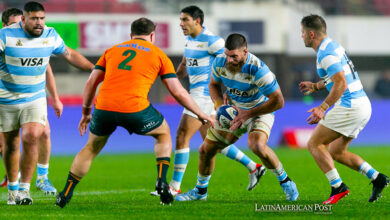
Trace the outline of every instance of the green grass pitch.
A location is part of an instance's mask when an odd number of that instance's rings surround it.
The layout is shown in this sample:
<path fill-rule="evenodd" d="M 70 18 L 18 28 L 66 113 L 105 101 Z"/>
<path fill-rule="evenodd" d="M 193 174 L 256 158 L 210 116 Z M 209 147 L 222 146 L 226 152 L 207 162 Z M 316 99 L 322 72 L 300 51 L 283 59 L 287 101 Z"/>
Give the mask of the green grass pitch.
<path fill-rule="evenodd" d="M 210 181 L 207 201 L 175 202 L 170 206 L 161 206 L 157 197 L 150 196 L 149 192 L 153 190 L 156 178 L 155 157 L 152 153 L 116 155 L 99 155 L 95 160 L 90 171 L 82 180 L 76 188 L 74 198 L 64 209 L 54 206 L 55 198 L 46 196 L 41 192 L 37 192 L 33 183 L 31 189 L 34 202 L 32 206 L 6 206 L 7 189 L 0 188 L 0 219 L 78 219 L 82 218 L 93 219 L 257 219 L 266 218 L 275 219 L 279 218 L 288 219 L 338 218 L 365 219 L 390 219 L 390 187 L 384 190 L 383 195 L 376 203 L 369 203 L 368 199 L 371 193 L 372 187 L 366 177 L 339 164 L 335 164 L 343 180 L 349 187 L 351 191 L 349 196 L 343 199 L 337 204 L 332 206 L 332 213 L 320 214 L 312 212 L 276 212 L 268 213 L 255 211 L 255 205 L 308 205 L 320 204 L 327 199 L 330 193 L 330 188 L 326 178 L 321 172 L 307 150 L 294 150 L 283 148 L 275 150 L 291 179 L 296 182 L 300 194 L 298 202 L 287 202 L 276 178 L 269 170 L 254 190 L 249 192 L 246 189 L 248 182 L 248 172 L 243 166 L 221 155 L 217 155 L 216 168 Z M 379 171 L 390 175 L 390 147 L 356 147 L 349 150 L 360 155 Z M 51 160 L 49 177 L 58 190 L 62 190 L 71 164 L 74 156 L 53 156 Z M 182 186 L 182 191 L 195 187 L 198 161 L 198 152 L 192 152 Z M 245 152 L 252 158 L 259 161 L 250 151 Z M 170 181 L 172 173 L 172 166 L 167 177 Z M 4 169 L 1 165 L 0 174 L 4 174 Z"/>

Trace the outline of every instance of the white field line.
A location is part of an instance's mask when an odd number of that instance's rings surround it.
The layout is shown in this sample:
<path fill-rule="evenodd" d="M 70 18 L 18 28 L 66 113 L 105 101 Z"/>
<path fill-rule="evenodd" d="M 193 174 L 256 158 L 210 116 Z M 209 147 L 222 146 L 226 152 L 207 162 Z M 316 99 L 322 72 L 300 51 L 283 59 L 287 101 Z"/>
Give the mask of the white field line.
<path fill-rule="evenodd" d="M 101 195 L 110 194 L 118 194 L 136 192 L 143 192 L 148 190 L 146 189 L 129 189 L 127 190 L 119 190 L 99 191 L 91 191 L 81 192 L 77 192 L 77 189 L 74 193 L 74 195 L 79 196 Z M 30 192 L 33 199 L 46 200 L 52 200 L 56 197 L 54 196 L 44 195 L 44 193 L 42 192 Z M 1 192 L 3 193 L 0 193 L 0 200 L 7 200 L 8 196 L 9 195 L 5 192 Z"/>

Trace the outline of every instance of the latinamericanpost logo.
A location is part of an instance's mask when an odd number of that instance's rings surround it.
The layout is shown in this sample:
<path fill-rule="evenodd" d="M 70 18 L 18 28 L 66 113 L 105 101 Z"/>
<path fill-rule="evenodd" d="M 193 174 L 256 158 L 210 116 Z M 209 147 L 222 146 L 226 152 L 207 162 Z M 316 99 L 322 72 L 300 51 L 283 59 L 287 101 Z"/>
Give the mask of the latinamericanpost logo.
<path fill-rule="evenodd" d="M 255 207 L 255 211 L 258 212 L 306 212 L 320 214 L 332 214 L 332 205 L 316 204 L 257 204 L 256 202 Z"/>

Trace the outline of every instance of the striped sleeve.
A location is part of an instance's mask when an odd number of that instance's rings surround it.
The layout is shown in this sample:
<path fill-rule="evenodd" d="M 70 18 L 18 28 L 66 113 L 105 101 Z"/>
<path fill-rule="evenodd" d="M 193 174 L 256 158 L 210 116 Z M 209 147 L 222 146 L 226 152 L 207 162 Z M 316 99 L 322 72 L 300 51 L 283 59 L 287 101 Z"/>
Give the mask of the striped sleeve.
<path fill-rule="evenodd" d="M 54 47 L 53 54 L 57 54 L 55 55 L 61 54 L 65 52 L 65 44 L 63 40 L 57 32 L 53 29 L 55 36 L 55 43 Z"/>
<path fill-rule="evenodd" d="M 217 36 L 213 37 L 215 38 L 210 38 L 209 45 L 210 45 L 208 50 L 209 54 L 216 56 L 223 53 L 224 51 L 224 45 L 225 43 L 223 39 Z"/>
<path fill-rule="evenodd" d="M 0 29 L 0 50 L 2 53 L 5 49 L 6 40 L 4 32 L 5 31 L 1 31 Z"/>
<path fill-rule="evenodd" d="M 263 67 L 257 69 L 257 70 L 255 74 L 255 83 L 259 88 L 262 93 L 266 96 L 272 93 L 279 88 L 276 78 L 273 72 L 270 71 L 268 67 L 264 63 Z"/>
<path fill-rule="evenodd" d="M 321 68 L 325 70 L 329 77 L 330 77 L 339 72 L 344 70 L 340 58 L 334 55 L 326 55 L 320 62 L 320 64 Z"/>
<path fill-rule="evenodd" d="M 221 80 L 218 72 L 216 67 L 217 63 L 217 59 L 216 58 L 213 62 L 211 67 L 213 79 L 217 82 L 221 82 Z"/>

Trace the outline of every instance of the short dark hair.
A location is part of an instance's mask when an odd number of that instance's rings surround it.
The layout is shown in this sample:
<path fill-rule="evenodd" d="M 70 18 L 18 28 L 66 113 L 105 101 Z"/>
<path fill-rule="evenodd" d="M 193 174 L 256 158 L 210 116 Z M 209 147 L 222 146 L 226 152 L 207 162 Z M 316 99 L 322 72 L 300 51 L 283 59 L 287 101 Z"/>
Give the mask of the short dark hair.
<path fill-rule="evenodd" d="M 185 13 L 190 15 L 194 20 L 200 18 L 200 25 L 203 25 L 204 19 L 204 15 L 203 11 L 198 7 L 193 5 L 191 6 L 186 7 L 181 10 L 181 13 Z"/>
<path fill-rule="evenodd" d="M 148 35 L 154 31 L 155 31 L 156 25 L 150 20 L 144 17 L 142 17 L 132 22 L 131 27 L 131 33 L 134 35 Z"/>
<path fill-rule="evenodd" d="M 42 4 L 39 3 L 34 1 L 31 1 L 27 2 L 24 6 L 24 11 L 26 12 L 30 12 L 45 11 L 45 10 Z"/>
<path fill-rule="evenodd" d="M 326 34 L 326 29 L 327 29 L 325 20 L 320 16 L 315 14 L 311 14 L 302 18 L 301 23 L 303 26 L 304 27 L 312 30 L 316 32 L 317 33 Z"/>
<path fill-rule="evenodd" d="M 247 42 L 245 36 L 242 35 L 237 33 L 233 33 L 228 36 L 225 43 L 225 48 L 229 50 L 233 50 L 238 49 L 243 47 L 247 47 Z"/>
<path fill-rule="evenodd" d="M 6 9 L 2 14 L 2 23 L 7 24 L 8 24 L 9 20 L 10 17 L 13 16 L 23 15 L 23 13 L 20 9 L 16 8 L 8 8 L 10 9 Z"/>

